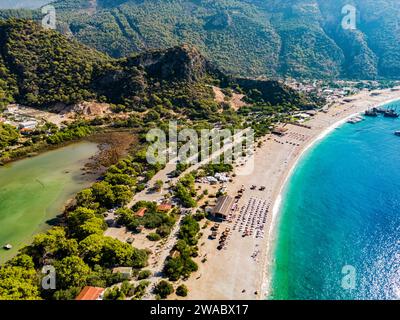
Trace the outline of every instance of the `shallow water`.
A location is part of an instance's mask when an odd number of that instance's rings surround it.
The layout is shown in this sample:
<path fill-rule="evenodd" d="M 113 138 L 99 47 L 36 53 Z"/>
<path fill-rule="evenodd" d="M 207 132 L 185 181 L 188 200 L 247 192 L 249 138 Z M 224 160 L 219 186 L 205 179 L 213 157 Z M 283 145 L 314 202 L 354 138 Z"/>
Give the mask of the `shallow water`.
<path fill-rule="evenodd" d="M 396 137 L 393 132 L 400 129 L 400 119 L 380 118 L 367 118 L 364 122 L 354 125 L 346 124 L 337 129 L 311 149 L 300 161 L 285 191 L 278 229 L 278 239 L 276 245 L 271 298 L 278 299 L 400 299 L 400 137 Z"/>
<path fill-rule="evenodd" d="M 62 210 L 67 201 L 82 189 L 88 186 L 92 182 L 83 176 L 81 169 L 88 159 L 98 151 L 96 143 L 82 142 L 44 153 L 38 156 L 18 161 L 4 167 L 0 167 L 0 263 L 12 257 L 20 247 L 29 242 L 35 234 L 48 228 L 52 221 Z M 14 248 L 8 252 L 1 248 L 8 243 L 12 244 Z"/>

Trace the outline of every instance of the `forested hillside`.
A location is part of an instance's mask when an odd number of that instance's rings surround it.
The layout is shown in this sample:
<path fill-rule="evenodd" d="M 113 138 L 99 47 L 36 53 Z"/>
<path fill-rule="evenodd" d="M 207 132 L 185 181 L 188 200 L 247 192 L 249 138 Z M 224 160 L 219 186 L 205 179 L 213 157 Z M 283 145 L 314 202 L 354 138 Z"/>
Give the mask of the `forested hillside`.
<path fill-rule="evenodd" d="M 400 77 L 399 57 L 400 47 L 400 34 L 398 27 L 400 12 L 400 2 L 396 0 L 227 0 L 220 1 L 203 0 L 57 0 L 56 4 L 59 31 L 72 35 L 81 42 L 116 57 L 120 57 L 153 49 L 163 49 L 185 43 L 195 46 L 208 58 L 222 68 L 234 74 L 245 76 L 265 75 L 270 76 L 287 76 L 315 78 L 350 78 L 367 79 Z M 358 9 L 357 30 L 343 30 L 341 26 L 342 8 L 346 4 L 354 4 Z M 3 12 L 0 16 L 7 17 L 11 15 L 27 15 L 27 12 Z"/>
<path fill-rule="evenodd" d="M 68 104 L 96 97 L 90 90 L 94 67 L 108 60 L 106 56 L 66 38 L 57 32 L 44 31 L 37 23 L 18 20 L 10 22 L 0 23 L 0 44 L 1 48 L 0 65 L 0 71 L 6 76 L 1 79 L 6 82 L 0 86 L 5 88 L 3 95 L 6 97 L 2 99 L 10 100 L 11 95 L 20 102 L 29 105 L 41 106 L 59 102 Z"/>
<path fill-rule="evenodd" d="M 1 0 L 0 3 L 0 9 L 4 9 L 5 8 L 9 9 L 14 8 L 37 8 L 45 4 L 52 2 L 51 0 Z"/>
<path fill-rule="evenodd" d="M 205 58 L 196 48 L 186 45 L 179 46 L 164 50 L 152 51 L 119 59 L 115 59 L 79 43 L 73 39 L 69 39 L 56 31 L 43 29 L 40 25 L 32 21 L 11 19 L 0 23 L 0 104 L 5 105 L 14 101 L 25 105 L 45 108 L 60 104 L 69 105 L 84 101 L 95 100 L 119 105 L 123 109 L 141 111 L 157 106 L 175 110 L 192 118 L 208 118 L 214 115 L 220 106 L 215 102 L 212 85 L 242 89 L 239 87 L 242 80 L 226 75 Z M 250 94 L 254 88 L 260 93 L 260 101 L 274 105 L 291 104 L 300 107 L 312 106 L 313 102 L 275 81 L 265 81 L 247 80 L 242 88 Z"/>

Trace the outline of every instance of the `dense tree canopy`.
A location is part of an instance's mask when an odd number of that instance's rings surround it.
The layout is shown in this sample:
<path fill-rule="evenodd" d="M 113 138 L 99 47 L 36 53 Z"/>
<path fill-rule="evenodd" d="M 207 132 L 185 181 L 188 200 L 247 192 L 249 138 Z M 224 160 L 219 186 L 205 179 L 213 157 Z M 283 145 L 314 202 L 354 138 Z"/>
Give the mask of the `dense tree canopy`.
<path fill-rule="evenodd" d="M 39 278 L 34 268 L 34 263 L 31 257 L 25 254 L 20 254 L 7 262 L 4 266 L 0 266 L 0 300 L 36 300 L 41 299 L 38 286 Z"/>
<path fill-rule="evenodd" d="M 13 127 L 9 125 L 1 123 L 0 124 L 0 148 L 3 148 L 12 145 L 18 141 L 19 135 L 18 131 Z"/>
<path fill-rule="evenodd" d="M 38 284 L 39 279 L 34 268 L 29 268 L 18 266 L 7 266 L 0 266 L 0 300 L 36 300 L 41 299 Z"/>
<path fill-rule="evenodd" d="M 187 208 L 192 208 L 196 206 L 197 204 L 194 198 L 193 198 L 196 194 L 196 192 L 194 186 L 195 179 L 194 178 L 191 174 L 186 175 L 180 179 L 174 188 L 174 193 L 175 197 L 179 199 L 182 205 Z"/>
<path fill-rule="evenodd" d="M 226 76 L 204 57 L 197 48 L 186 45 L 119 59 L 113 59 L 64 36 L 52 30 L 44 30 L 37 24 L 31 21 L 13 19 L 6 21 L 0 21 L 0 44 L 3 49 L 0 55 L 0 107 L 12 101 L 31 106 L 42 107 L 51 107 L 59 103 L 69 105 L 88 100 L 97 100 L 111 103 L 116 106 L 115 111 L 124 110 L 147 111 L 142 118 L 146 123 L 159 122 L 161 117 L 174 118 L 173 111 L 194 119 L 214 119 L 219 110 L 224 106 L 216 102 L 210 84 L 233 85 L 237 79 Z M 87 135 L 91 128 L 82 125 L 66 128 L 48 138 L 49 143 L 54 144 Z M 283 89 L 279 82 L 274 86 L 270 87 L 268 91 L 274 98 L 273 104 L 284 102 L 287 100 L 303 102 L 292 98 L 298 94 L 288 88 Z M 133 122 L 126 120 L 125 125 L 138 125 Z M 274 90 L 282 94 L 277 99 Z"/>
<path fill-rule="evenodd" d="M 368 1 L 364 0 L 300 0 L 293 1 L 259 0 L 244 1 L 232 0 L 217 1 L 205 0 L 200 1 L 180 0 L 167 1 L 161 0 L 150 0 L 136 1 L 122 0 L 116 1 L 98 0 L 95 13 L 88 16 L 87 11 L 92 2 L 84 1 L 61 0 L 56 2 L 60 30 L 72 32 L 75 38 L 84 43 L 116 57 L 127 56 L 133 52 L 138 53 L 148 49 L 168 48 L 178 44 L 189 43 L 201 49 L 204 54 L 221 67 L 233 73 L 248 76 L 259 75 L 321 78 L 338 76 L 362 79 L 372 79 L 378 76 L 398 78 L 400 74 L 398 63 L 399 57 L 399 38 L 396 26 L 396 18 L 400 11 L 400 6 L 397 0 Z M 343 17 L 342 8 L 349 3 L 357 8 L 357 30 L 346 30 L 340 27 Z M 32 14 L 16 11 L 13 16 L 32 17 Z M 4 17 L 12 16 L 11 12 L 3 12 Z"/>
<path fill-rule="evenodd" d="M 62 224 L 34 237 L 32 244 L 22 249 L 20 254 L 11 260 L 4 266 L 0 268 L 0 299 L 33 299 L 48 298 L 60 300 L 69 299 L 74 299 L 83 287 L 87 285 L 102 287 L 108 287 L 122 281 L 122 275 L 112 273 L 113 267 L 131 267 L 137 270 L 147 266 L 149 251 L 136 249 L 132 245 L 104 235 L 107 226 L 104 219 L 104 212 L 109 208 L 115 208 L 124 204 L 132 197 L 132 181 L 146 168 L 147 164 L 134 161 L 140 161 L 140 157 L 128 157 L 119 161 L 105 173 L 104 178 L 111 177 L 108 182 L 104 180 L 95 184 L 77 194 L 75 205 L 67 209 L 62 219 Z M 40 271 L 44 265 L 52 265 L 56 268 L 57 280 L 57 291 L 41 291 L 39 287 Z M 149 226 L 153 223 L 157 226 L 170 227 L 175 223 L 175 217 L 157 212 L 155 204 L 151 203 L 143 203 L 151 208 L 156 216 L 147 216 Z M 143 284 L 136 288 L 132 288 L 128 291 L 137 298 L 142 296 L 147 285 Z M 126 215 L 133 218 L 133 211 L 127 208 L 120 208 L 116 213 L 121 216 Z M 3 277 L 11 277 L 6 281 L 1 281 Z M 127 296 L 126 289 L 123 294 Z"/>
<path fill-rule="evenodd" d="M 69 256 L 59 261 L 56 262 L 55 266 L 57 273 L 57 284 L 60 289 L 66 289 L 72 287 L 82 287 L 84 286 L 91 271 L 89 267 L 82 259 L 77 256 Z"/>

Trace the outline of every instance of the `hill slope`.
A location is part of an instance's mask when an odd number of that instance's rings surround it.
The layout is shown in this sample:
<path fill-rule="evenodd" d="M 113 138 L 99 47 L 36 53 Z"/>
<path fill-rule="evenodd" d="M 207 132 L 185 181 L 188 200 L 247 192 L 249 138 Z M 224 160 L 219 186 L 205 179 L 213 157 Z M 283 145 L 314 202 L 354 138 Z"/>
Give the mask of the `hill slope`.
<path fill-rule="evenodd" d="M 104 55 L 68 39 L 57 32 L 45 31 L 35 23 L 18 20 L 14 20 L 10 22 L 0 23 L 0 45 L 1 49 L 0 62 L 3 66 L 4 73 L 11 75 L 4 79 L 10 85 L 14 82 L 13 90 L 15 99 L 24 104 L 42 106 L 59 102 L 70 104 L 82 100 L 91 99 L 96 97 L 90 89 L 93 70 L 95 66 L 105 62 L 108 58 Z M 6 79 L 11 77 L 15 82 Z"/>
<path fill-rule="evenodd" d="M 37 23 L 30 21 L 14 19 L 0 23 L 0 104 L 4 105 L 12 101 L 31 106 L 43 108 L 50 107 L 60 103 L 68 105 L 87 100 L 95 100 L 121 105 L 130 110 L 143 111 L 158 105 L 166 107 L 193 118 L 206 118 L 216 113 L 220 107 L 215 103 L 212 85 L 216 84 L 227 87 L 242 86 L 245 93 L 255 89 L 260 93 L 259 101 L 273 104 L 291 104 L 300 107 L 309 107 L 314 105 L 310 100 L 275 81 L 262 81 L 237 79 L 227 76 L 211 63 L 194 47 L 183 45 L 164 50 L 151 51 L 138 55 L 119 59 L 115 59 L 68 38 L 53 30 L 44 30 Z"/>
<path fill-rule="evenodd" d="M 48 3 L 53 2 L 50 0 L 2 0 L 0 3 L 0 9 L 4 9 L 23 8 L 37 8 Z"/>
<path fill-rule="evenodd" d="M 398 28 L 400 13 L 400 2 L 396 0 L 350 0 L 358 8 L 358 23 L 356 31 L 346 31 L 341 28 L 342 8 L 349 0 L 227 0 L 221 1 L 199 0 L 59 0 L 54 4 L 57 8 L 59 27 L 61 31 L 73 34 L 79 41 L 115 57 L 126 56 L 133 52 L 137 53 L 152 49 L 163 49 L 185 43 L 195 46 L 208 58 L 219 66 L 232 73 L 246 76 L 253 75 L 286 76 L 324 78 L 351 78 L 372 79 L 381 77 L 388 78 L 400 78 L 399 58 L 400 46 L 400 35 Z"/>

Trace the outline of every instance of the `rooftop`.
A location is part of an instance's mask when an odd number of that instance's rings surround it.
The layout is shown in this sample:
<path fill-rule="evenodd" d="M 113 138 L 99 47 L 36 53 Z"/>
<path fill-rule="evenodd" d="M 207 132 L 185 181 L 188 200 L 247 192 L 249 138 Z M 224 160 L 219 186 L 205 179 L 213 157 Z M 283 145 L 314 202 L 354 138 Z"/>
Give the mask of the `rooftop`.
<path fill-rule="evenodd" d="M 102 297 L 101 296 L 105 290 L 104 288 L 86 286 L 79 294 L 76 298 L 75 300 L 98 300 Z"/>
<path fill-rule="evenodd" d="M 165 204 L 161 204 L 157 206 L 157 211 L 165 212 L 169 212 L 172 208 L 172 205 L 167 203 L 163 203 Z"/>
<path fill-rule="evenodd" d="M 287 128 L 282 127 L 278 127 L 272 130 L 273 135 L 274 134 L 282 136 L 286 134 L 288 130 Z"/>
<path fill-rule="evenodd" d="M 135 215 L 139 217 L 143 217 L 147 211 L 147 208 L 143 207 L 138 210 L 135 214 Z"/>
<path fill-rule="evenodd" d="M 223 196 L 219 198 L 215 207 L 213 208 L 212 213 L 214 215 L 220 215 L 225 216 L 229 215 L 231 207 L 233 202 L 233 198 L 229 196 Z"/>

